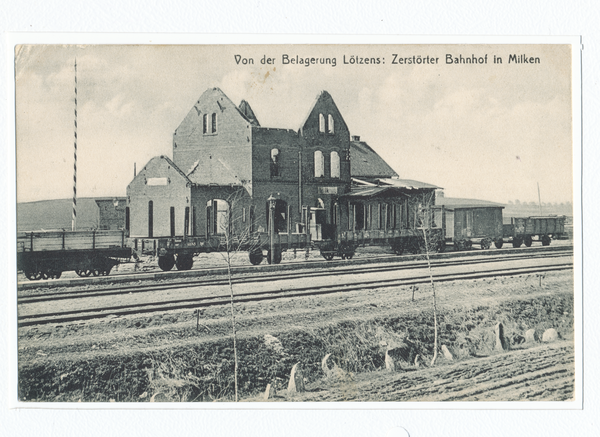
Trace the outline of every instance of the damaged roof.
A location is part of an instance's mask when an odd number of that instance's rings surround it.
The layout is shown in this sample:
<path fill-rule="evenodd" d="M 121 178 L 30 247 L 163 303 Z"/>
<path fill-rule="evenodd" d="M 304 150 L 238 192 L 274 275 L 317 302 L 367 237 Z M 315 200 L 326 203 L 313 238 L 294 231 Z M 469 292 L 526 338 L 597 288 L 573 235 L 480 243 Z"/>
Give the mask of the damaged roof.
<path fill-rule="evenodd" d="M 380 178 L 376 180 L 381 184 L 392 186 L 400 188 L 409 189 L 439 189 L 440 187 L 430 184 L 414 180 L 394 178 Z"/>
<path fill-rule="evenodd" d="M 249 104 L 246 100 L 242 100 L 238 108 L 239 112 L 254 126 L 260 127 L 260 124 L 257 118 Z"/>
<path fill-rule="evenodd" d="M 416 181 L 407 180 L 393 179 L 394 184 L 380 184 L 365 183 L 361 184 L 362 181 L 353 178 L 354 185 L 352 187 L 350 192 L 340 197 L 360 199 L 369 199 L 377 197 L 385 197 L 390 196 L 395 197 L 402 195 L 410 197 L 415 191 L 424 190 L 430 191 L 436 189 L 436 186 Z M 381 179 L 378 181 L 384 181 L 387 179 Z"/>
<path fill-rule="evenodd" d="M 351 172 L 351 177 L 368 177 L 372 178 L 381 177 L 385 178 L 398 177 L 398 175 L 372 148 L 366 143 L 362 141 L 351 141 L 350 146 Z"/>

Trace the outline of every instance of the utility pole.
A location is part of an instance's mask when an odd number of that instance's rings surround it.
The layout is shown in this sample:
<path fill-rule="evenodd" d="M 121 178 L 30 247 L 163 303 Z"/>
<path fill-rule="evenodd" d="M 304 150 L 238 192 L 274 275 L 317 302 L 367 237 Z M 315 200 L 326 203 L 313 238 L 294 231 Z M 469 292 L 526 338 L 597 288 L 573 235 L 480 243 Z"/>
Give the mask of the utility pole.
<path fill-rule="evenodd" d="M 540 212 L 540 216 L 544 215 L 542 213 L 541 197 L 540 194 L 539 182 L 537 183 L 538 195 L 538 200 Z"/>
<path fill-rule="evenodd" d="M 75 105 L 74 112 L 74 171 L 73 183 L 74 181 L 73 190 L 72 215 L 72 231 L 76 231 L 76 222 L 77 216 L 76 212 L 77 194 L 77 70 L 76 57 L 75 59 L 74 67 L 75 75 L 75 96 L 74 101 Z"/>

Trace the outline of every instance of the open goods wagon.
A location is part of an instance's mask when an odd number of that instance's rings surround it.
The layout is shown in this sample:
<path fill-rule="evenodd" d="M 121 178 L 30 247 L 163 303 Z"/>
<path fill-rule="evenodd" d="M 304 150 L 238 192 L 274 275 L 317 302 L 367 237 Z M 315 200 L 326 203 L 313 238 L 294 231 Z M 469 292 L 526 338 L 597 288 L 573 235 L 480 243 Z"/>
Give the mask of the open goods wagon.
<path fill-rule="evenodd" d="M 348 231 L 337 231 L 334 225 L 326 225 L 317 236 L 313 233 L 274 233 L 272 237 L 266 232 L 257 232 L 245 237 L 230 236 L 192 237 L 132 238 L 131 245 L 137 253 L 158 257 L 159 268 L 169 272 L 174 266 L 179 270 L 188 270 L 192 268 L 194 255 L 201 253 L 230 251 L 235 252 L 248 252 L 250 262 L 255 265 L 260 264 L 266 256 L 268 264 L 277 264 L 281 262 L 283 252 L 289 250 L 302 250 L 315 247 L 326 260 L 331 260 L 336 256 L 350 260 L 359 246 L 391 246 L 398 255 L 405 251 L 418 254 L 424 243 L 423 229 Z M 429 247 L 436 251 L 441 251 L 444 247 L 442 228 L 426 230 Z"/>
<path fill-rule="evenodd" d="M 108 275 L 113 267 L 122 260 L 130 258 L 131 250 L 126 244 L 125 231 L 44 231 L 20 232 L 17 236 L 17 262 L 18 266 L 30 280 L 59 278 L 64 271 L 74 270 L 79 276 L 102 275 Z"/>
<path fill-rule="evenodd" d="M 271 264 L 271 240 L 269 234 L 262 232 L 256 232 L 249 235 L 214 235 L 206 237 L 186 236 L 147 238 L 132 238 L 130 244 L 136 253 L 154 256 L 158 259 L 158 265 L 164 271 L 170 271 L 175 265 L 178 270 L 190 270 L 193 265 L 193 256 L 200 253 L 221 252 L 248 252 L 251 263 L 256 265 L 261 263 L 264 258 L 263 251 L 267 251 L 267 260 Z M 281 261 L 281 252 L 290 249 L 305 249 L 309 240 L 307 235 L 299 233 L 285 234 L 275 233 L 274 238 L 274 247 L 275 256 L 272 263 L 276 264 Z"/>
<path fill-rule="evenodd" d="M 510 224 L 503 225 L 503 235 L 512 242 L 513 247 L 517 248 L 524 244 L 528 247 L 532 246 L 533 241 L 541 241 L 542 245 L 546 246 L 550 245 L 551 239 L 561 239 L 565 233 L 565 216 L 533 216 L 524 218 L 510 218 Z"/>

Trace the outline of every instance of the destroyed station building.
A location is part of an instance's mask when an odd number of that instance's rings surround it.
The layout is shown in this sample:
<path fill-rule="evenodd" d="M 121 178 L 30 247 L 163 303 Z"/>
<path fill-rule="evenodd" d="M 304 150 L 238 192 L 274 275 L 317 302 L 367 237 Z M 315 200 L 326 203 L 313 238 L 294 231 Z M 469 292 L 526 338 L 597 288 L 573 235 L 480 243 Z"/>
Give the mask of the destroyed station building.
<path fill-rule="evenodd" d="M 265 232 L 269 226 L 269 199 L 275 199 L 275 232 L 286 233 L 305 232 L 306 223 L 311 222 L 310 232 L 313 239 L 325 238 L 337 225 L 346 230 L 396 229 L 409 225 L 410 217 L 406 201 L 415 194 L 433 193 L 437 186 L 398 179 L 398 174 L 370 147 L 358 137 L 351 137 L 348 127 L 330 94 L 324 90 L 319 94 L 300 127 L 295 130 L 263 127 L 247 101 L 236 105 L 218 88 L 210 88 L 202 94 L 173 134 L 172 157 L 158 156 L 150 160 L 127 187 L 127 228 L 131 237 L 202 236 L 220 235 L 227 229 Z"/>

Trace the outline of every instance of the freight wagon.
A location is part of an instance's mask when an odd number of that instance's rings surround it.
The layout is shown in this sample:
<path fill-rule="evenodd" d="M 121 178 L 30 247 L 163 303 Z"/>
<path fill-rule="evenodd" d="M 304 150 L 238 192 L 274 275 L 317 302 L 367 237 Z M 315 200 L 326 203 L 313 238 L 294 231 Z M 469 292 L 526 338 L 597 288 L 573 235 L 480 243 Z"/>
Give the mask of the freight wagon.
<path fill-rule="evenodd" d="M 271 244 L 271 236 L 264 232 L 257 232 L 245 238 L 235 236 L 183 237 L 141 238 L 131 240 L 132 247 L 138 254 L 156 256 L 160 269 L 168 271 L 175 267 L 179 270 L 188 270 L 192 268 L 194 255 L 211 252 L 248 252 L 250 261 L 254 266 L 259 264 L 266 258 L 268 264 L 280 264 L 283 252 L 290 250 L 304 250 L 308 247 L 318 249 L 325 260 L 331 260 L 336 256 L 345 259 L 351 259 L 359 246 L 391 246 L 397 255 L 404 252 L 417 253 L 422 250 L 424 243 L 423 228 L 396 230 L 340 231 L 330 225 L 328 230 L 316 236 L 310 233 L 275 233 Z M 430 248 L 435 251 L 443 250 L 442 228 L 425 230 Z"/>
<path fill-rule="evenodd" d="M 445 212 L 445 240 L 452 243 L 456 250 L 470 249 L 473 244 L 479 244 L 482 249 L 488 249 L 493 242 L 497 249 L 502 247 L 505 242 L 511 243 L 515 249 L 524 244 L 529 248 L 534 241 L 539 241 L 545 246 L 549 246 L 552 239 L 559 239 L 565 237 L 565 216 L 537 216 L 518 218 L 511 217 L 503 219 L 503 205 L 480 200 L 438 197 L 434 208 L 436 216 L 436 221 L 443 221 L 442 208 Z M 510 220 L 509 224 L 504 224 L 503 220 Z"/>
<path fill-rule="evenodd" d="M 479 244 L 482 249 L 490 249 L 492 242 L 498 248 L 503 247 L 503 205 L 490 202 L 472 199 L 448 198 L 440 197 L 436 199 L 435 210 L 436 222 L 443 222 L 445 217 L 445 223 L 441 226 L 445 227 L 445 241 L 454 245 L 455 250 L 466 250 L 471 249 L 473 244 Z"/>
<path fill-rule="evenodd" d="M 552 239 L 559 239 L 563 237 L 565 233 L 565 216 L 534 216 L 523 218 L 510 218 L 510 224 L 503 225 L 503 236 L 512 242 L 513 247 L 518 248 L 524 243 L 526 247 L 530 247 L 534 241 L 541 241 L 543 246 L 549 246 Z"/>
<path fill-rule="evenodd" d="M 59 278 L 64 271 L 74 270 L 78 275 L 83 277 L 93 275 L 108 275 L 113 267 L 121 261 L 131 258 L 131 250 L 126 244 L 126 231 L 93 231 L 43 231 L 23 232 L 17 233 L 17 265 L 25 274 L 27 278 L 31 280 Z"/>

